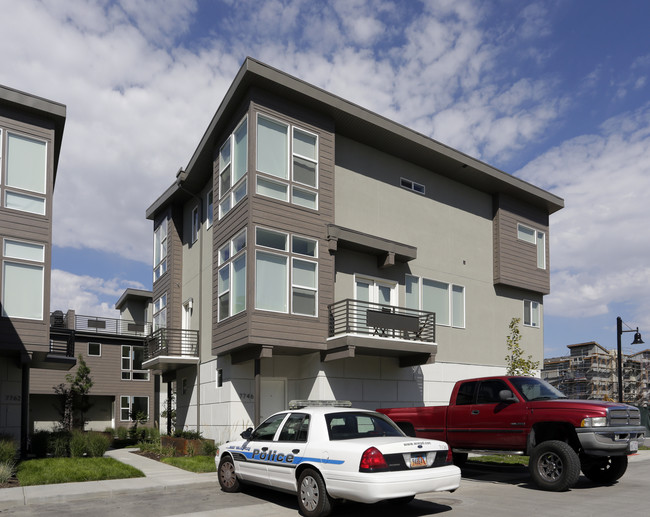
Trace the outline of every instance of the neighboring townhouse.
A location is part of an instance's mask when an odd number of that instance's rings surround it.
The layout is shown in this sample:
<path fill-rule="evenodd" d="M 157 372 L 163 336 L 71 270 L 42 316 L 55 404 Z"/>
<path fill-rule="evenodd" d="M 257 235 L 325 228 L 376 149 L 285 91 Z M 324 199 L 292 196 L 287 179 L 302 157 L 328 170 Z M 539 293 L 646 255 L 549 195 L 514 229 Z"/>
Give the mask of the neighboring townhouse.
<path fill-rule="evenodd" d="M 586 342 L 566 346 L 570 350 L 570 355 L 545 359 L 542 377 L 570 398 L 602 400 L 618 400 L 618 367 L 616 350 L 608 350 L 596 342 Z M 623 401 L 637 405 L 647 405 L 650 388 L 650 350 L 644 350 L 634 354 L 622 356 Z"/>
<path fill-rule="evenodd" d="M 0 226 L 2 274 L 0 278 L 0 433 L 14 436 L 20 443 L 22 456 L 26 453 L 28 429 L 30 374 L 36 368 L 67 370 L 75 364 L 74 352 L 69 343 L 50 343 L 50 285 L 53 195 L 66 116 L 66 106 L 0 85 Z"/>
<path fill-rule="evenodd" d="M 147 321 L 151 303 L 151 292 L 128 288 L 114 307 L 120 311 L 120 319 L 79 315 L 72 311 L 54 311 L 51 316 L 51 337 L 53 342 L 72 340 L 77 357 L 82 356 L 89 369 L 93 383 L 88 400 L 91 406 L 86 415 L 86 430 L 103 431 L 107 428 L 129 427 L 133 425 L 132 416 L 139 413 L 147 416 L 144 425 L 153 426 L 159 421 L 159 376 L 142 367 L 145 337 L 151 333 L 151 323 Z M 66 376 L 69 372 L 74 377 L 77 367 L 68 372 L 41 370 L 32 372 L 30 392 L 30 431 L 53 430 L 59 426 L 62 416 L 61 401 L 53 389 L 62 383 L 69 387 Z"/>
<path fill-rule="evenodd" d="M 177 426 L 197 429 L 205 436 L 222 442 L 296 399 L 344 399 L 363 407 L 446 403 L 454 382 L 460 378 L 504 373 L 508 327 L 512 318 L 521 318 L 522 346 L 536 360 L 543 359 L 543 297 L 550 292 L 549 255 L 549 216 L 563 207 L 563 199 L 327 92 L 250 58 L 244 62 L 186 167 L 177 172 L 176 180 L 146 211 L 154 230 L 153 277 L 153 333 L 148 339 L 144 367 L 161 371 L 170 397 L 176 387 Z"/>

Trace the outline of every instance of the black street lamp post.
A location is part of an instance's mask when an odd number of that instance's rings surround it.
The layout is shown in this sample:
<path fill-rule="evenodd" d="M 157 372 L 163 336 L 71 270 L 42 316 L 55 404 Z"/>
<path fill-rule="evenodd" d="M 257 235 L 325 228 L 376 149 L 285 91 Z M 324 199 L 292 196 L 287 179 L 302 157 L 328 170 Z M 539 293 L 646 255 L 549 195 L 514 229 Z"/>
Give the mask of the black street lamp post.
<path fill-rule="evenodd" d="M 622 355 L 621 337 L 624 332 L 635 332 L 634 340 L 631 344 L 633 345 L 638 344 L 643 344 L 638 328 L 627 330 L 623 330 L 622 326 L 623 324 L 621 317 L 617 317 L 617 363 L 618 385 L 618 402 L 623 403 L 623 378 Z"/>

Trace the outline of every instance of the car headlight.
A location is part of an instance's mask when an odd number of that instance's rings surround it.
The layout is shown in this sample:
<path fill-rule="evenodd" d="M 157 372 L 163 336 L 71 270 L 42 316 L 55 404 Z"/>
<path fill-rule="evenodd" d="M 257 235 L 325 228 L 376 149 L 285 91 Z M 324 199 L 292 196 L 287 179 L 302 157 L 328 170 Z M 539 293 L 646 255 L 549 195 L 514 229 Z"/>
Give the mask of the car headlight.
<path fill-rule="evenodd" d="M 589 417 L 584 419 L 583 419 L 581 423 L 581 427 L 603 427 L 607 425 L 607 417 Z"/>

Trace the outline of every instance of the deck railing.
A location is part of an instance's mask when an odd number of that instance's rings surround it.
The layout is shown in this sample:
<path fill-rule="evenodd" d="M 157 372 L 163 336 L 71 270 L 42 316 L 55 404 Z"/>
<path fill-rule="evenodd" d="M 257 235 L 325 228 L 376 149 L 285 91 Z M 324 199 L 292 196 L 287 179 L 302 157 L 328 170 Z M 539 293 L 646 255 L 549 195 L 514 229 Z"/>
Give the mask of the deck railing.
<path fill-rule="evenodd" d="M 193 330 L 159 328 L 150 335 L 146 337 L 145 342 L 144 359 L 145 361 L 158 356 L 198 357 L 198 353 L 199 331 Z"/>

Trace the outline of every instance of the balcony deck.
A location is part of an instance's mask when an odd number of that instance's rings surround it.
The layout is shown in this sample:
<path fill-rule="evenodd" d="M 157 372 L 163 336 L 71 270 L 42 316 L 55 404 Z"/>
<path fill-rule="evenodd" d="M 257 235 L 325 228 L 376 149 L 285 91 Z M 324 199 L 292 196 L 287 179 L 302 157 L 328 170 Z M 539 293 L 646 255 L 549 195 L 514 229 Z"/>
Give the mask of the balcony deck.
<path fill-rule="evenodd" d="M 144 355 L 143 368 L 148 369 L 155 369 L 165 371 L 175 370 L 181 367 L 191 365 L 195 365 L 199 363 L 199 352 L 198 348 L 199 340 L 199 332 L 194 330 L 159 328 L 146 337 Z"/>

